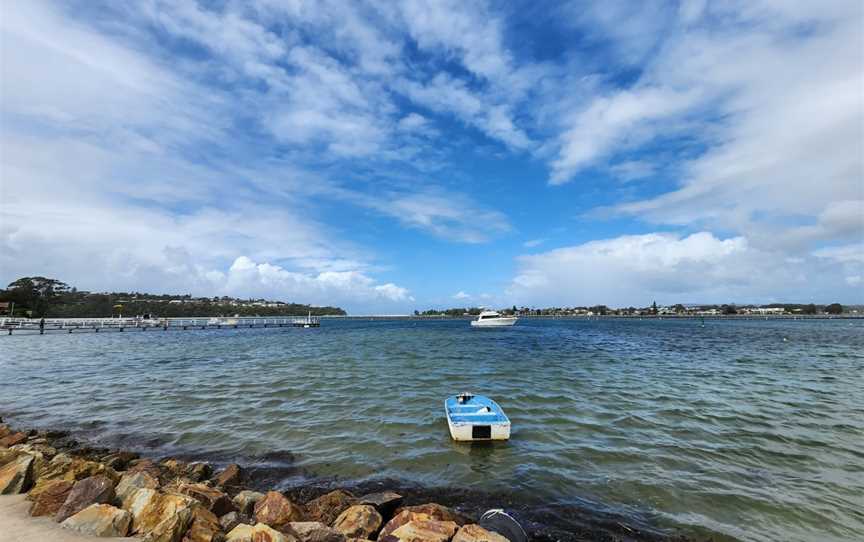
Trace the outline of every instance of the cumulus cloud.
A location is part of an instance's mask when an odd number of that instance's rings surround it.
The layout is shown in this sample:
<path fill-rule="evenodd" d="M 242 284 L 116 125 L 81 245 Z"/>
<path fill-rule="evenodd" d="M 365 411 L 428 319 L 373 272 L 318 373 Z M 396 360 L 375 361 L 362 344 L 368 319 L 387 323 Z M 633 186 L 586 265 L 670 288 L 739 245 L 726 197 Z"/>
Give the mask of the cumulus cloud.
<path fill-rule="evenodd" d="M 460 291 L 455 294 L 451 297 L 455 300 L 466 300 L 471 298 L 471 296 L 463 291 Z"/>
<path fill-rule="evenodd" d="M 515 302 L 552 305 L 590 305 L 603 303 L 615 306 L 634 304 L 645 306 L 655 300 L 659 303 L 697 303 L 817 299 L 826 303 L 843 285 L 842 270 L 813 258 L 806 261 L 788 261 L 783 254 L 764 251 L 750 245 L 745 237 L 718 238 L 707 231 L 684 236 L 663 233 L 623 236 L 561 248 L 538 254 L 521 256 L 518 260 L 519 270 L 507 291 Z M 847 287 L 848 299 L 862 299 L 862 293 Z"/>

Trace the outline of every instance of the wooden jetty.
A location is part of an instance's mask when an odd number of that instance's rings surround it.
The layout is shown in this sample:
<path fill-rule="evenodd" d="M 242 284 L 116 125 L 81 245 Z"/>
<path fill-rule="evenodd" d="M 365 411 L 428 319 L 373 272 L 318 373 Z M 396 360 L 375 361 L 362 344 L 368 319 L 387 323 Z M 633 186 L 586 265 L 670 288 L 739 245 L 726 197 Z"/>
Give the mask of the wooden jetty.
<path fill-rule="evenodd" d="M 68 318 L 59 319 L 0 318 L 0 332 L 11 336 L 14 332 L 33 334 L 98 332 L 132 332 L 225 329 L 272 328 L 293 327 L 307 328 L 320 327 L 320 318 L 310 315 L 306 317 L 203 317 L 181 318 L 159 318 L 155 319 L 139 318 Z"/>

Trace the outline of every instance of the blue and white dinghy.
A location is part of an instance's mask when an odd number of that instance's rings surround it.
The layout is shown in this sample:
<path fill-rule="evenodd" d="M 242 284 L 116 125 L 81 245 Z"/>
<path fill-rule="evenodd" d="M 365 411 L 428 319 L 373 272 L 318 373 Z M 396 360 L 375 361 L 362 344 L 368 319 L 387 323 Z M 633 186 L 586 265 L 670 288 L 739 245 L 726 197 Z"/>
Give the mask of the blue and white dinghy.
<path fill-rule="evenodd" d="M 505 440 L 510 438 L 510 421 L 498 404 L 490 398 L 465 392 L 458 395 L 449 397 L 445 401 L 445 410 L 449 428 L 452 439 L 459 441 Z"/>

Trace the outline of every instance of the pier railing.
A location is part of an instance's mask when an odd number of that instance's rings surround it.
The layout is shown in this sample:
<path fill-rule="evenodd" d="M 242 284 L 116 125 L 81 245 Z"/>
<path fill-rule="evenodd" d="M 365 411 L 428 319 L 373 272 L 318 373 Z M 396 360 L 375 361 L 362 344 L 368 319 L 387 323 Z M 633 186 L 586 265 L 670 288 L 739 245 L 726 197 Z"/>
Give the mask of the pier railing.
<path fill-rule="evenodd" d="M 121 318 L 47 318 L 43 319 L 27 318 L 0 318 L 0 329 L 11 335 L 13 331 L 24 332 L 33 332 L 43 334 L 49 332 L 68 332 L 133 331 L 162 330 L 221 329 L 261 328 L 276 327 L 320 327 L 320 317 L 310 316 L 303 317 L 216 317 L 150 318 L 131 317 Z"/>

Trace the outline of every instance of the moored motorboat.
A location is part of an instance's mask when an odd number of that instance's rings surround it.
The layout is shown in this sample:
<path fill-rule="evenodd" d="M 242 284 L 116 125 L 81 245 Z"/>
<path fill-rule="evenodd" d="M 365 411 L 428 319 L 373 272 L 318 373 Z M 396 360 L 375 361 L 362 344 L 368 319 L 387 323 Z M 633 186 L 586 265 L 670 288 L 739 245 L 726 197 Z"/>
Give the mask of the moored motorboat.
<path fill-rule="evenodd" d="M 445 401 L 445 411 L 451 436 L 455 441 L 502 440 L 507 440 L 510 436 L 510 421 L 498 404 L 490 398 L 465 392 L 455 396 L 448 397 Z"/>
<path fill-rule="evenodd" d="M 518 318 L 515 316 L 503 316 L 499 313 L 495 311 L 483 311 L 478 315 L 477 319 L 471 321 L 471 326 L 478 327 L 494 327 L 513 326 L 516 322 Z"/>

